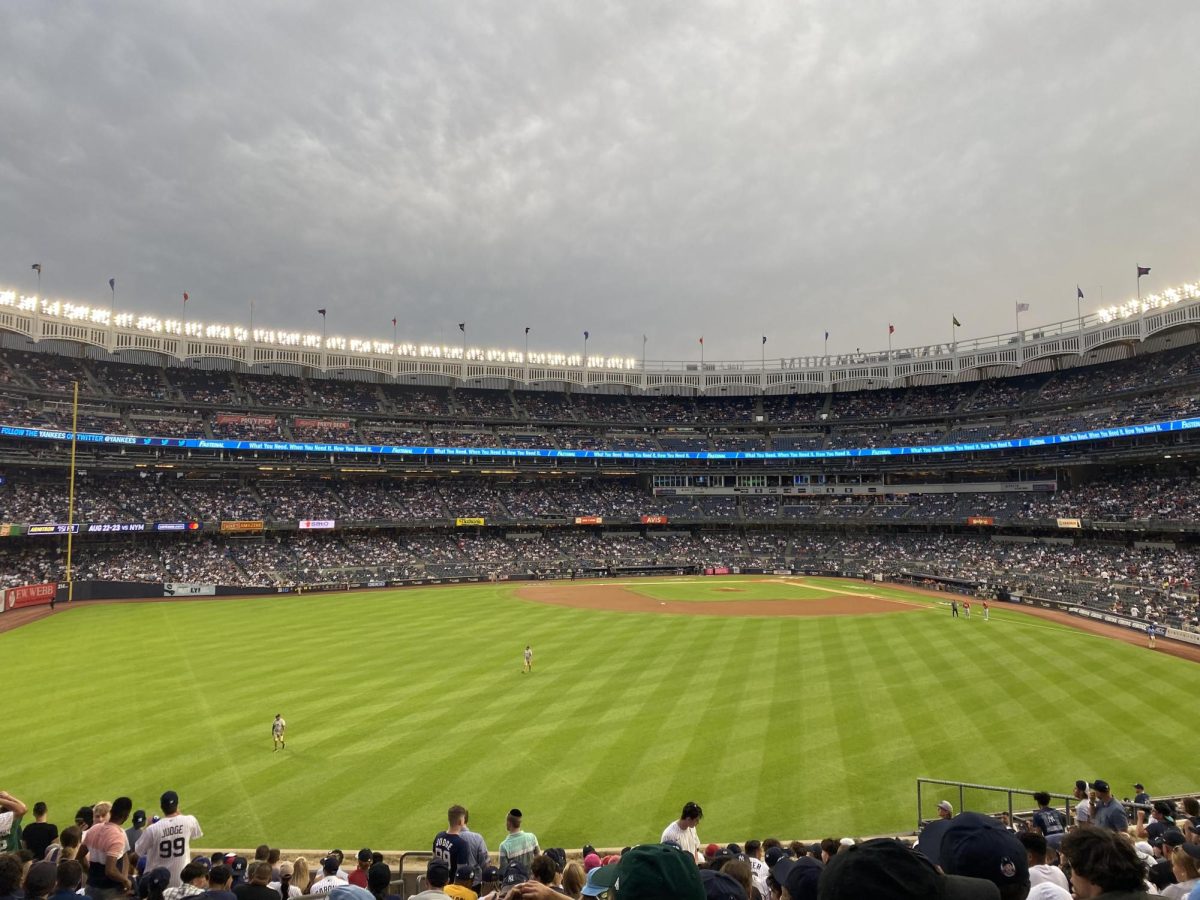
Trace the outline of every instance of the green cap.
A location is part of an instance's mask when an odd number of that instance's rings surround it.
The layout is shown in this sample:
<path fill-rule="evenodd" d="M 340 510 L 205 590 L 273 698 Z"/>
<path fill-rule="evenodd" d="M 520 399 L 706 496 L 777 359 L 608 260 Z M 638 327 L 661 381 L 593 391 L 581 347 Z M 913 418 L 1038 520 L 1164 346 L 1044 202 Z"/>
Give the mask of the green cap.
<path fill-rule="evenodd" d="M 638 846 L 625 853 L 618 864 L 613 893 L 617 900 L 706 900 L 706 895 L 695 860 L 688 854 L 676 847 L 664 844 L 648 844 Z"/>

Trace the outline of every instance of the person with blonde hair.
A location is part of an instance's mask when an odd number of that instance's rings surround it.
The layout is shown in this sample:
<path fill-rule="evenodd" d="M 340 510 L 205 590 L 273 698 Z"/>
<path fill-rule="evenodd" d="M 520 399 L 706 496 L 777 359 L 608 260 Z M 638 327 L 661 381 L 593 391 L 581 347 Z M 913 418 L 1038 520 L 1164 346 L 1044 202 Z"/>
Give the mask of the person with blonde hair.
<path fill-rule="evenodd" d="M 578 862 L 573 861 L 568 863 L 563 872 L 561 888 L 568 896 L 580 900 L 582 890 L 586 883 L 586 876 L 582 867 Z"/>
<path fill-rule="evenodd" d="M 312 881 L 308 864 L 305 857 L 301 856 L 295 859 L 292 863 L 293 871 L 291 882 L 293 886 L 299 888 L 302 894 L 308 894 Z"/>
<path fill-rule="evenodd" d="M 1200 859 L 1200 846 L 1193 844 L 1185 844 L 1175 848 L 1170 855 L 1171 864 L 1177 883 L 1166 887 L 1162 892 L 1163 896 L 1175 900 L 1181 900 L 1190 896 L 1192 892 L 1200 883 Z"/>

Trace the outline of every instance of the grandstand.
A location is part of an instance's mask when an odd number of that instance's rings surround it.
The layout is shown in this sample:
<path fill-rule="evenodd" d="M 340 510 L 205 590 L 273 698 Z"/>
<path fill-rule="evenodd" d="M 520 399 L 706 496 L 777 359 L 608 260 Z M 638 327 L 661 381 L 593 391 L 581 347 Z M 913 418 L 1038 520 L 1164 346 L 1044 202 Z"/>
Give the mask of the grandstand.
<path fill-rule="evenodd" d="M 330 349 L 290 350 L 267 342 L 169 341 L 163 326 L 112 323 L 69 331 L 61 313 L 34 307 L 17 316 L 0 308 L 0 586 L 25 602 L 218 595 L 254 595 L 467 583 L 483 585 L 725 573 L 836 576 L 964 595 L 1095 619 L 1137 637 L 1156 626 L 1186 655 L 1200 642 L 1200 522 L 1195 429 L 1200 378 L 1200 301 L 1193 293 L 1125 319 L 1091 317 L 1073 332 L 1065 326 L 951 347 L 918 348 L 845 359 L 780 360 L 751 376 L 719 361 L 702 373 L 668 367 L 549 369 L 548 364 L 436 359 L 367 352 L 368 372 Z"/>

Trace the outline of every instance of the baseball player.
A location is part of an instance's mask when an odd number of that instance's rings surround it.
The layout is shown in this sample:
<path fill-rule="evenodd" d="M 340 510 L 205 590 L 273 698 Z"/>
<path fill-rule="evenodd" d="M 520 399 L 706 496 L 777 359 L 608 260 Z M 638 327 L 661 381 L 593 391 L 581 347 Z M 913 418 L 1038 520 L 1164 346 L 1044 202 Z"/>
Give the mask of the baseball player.
<path fill-rule="evenodd" d="M 523 659 L 523 665 L 522 672 L 523 674 L 527 672 L 531 673 L 533 660 L 533 652 L 530 645 L 527 645 L 524 650 Z"/>
<path fill-rule="evenodd" d="M 285 737 L 286 723 L 281 714 L 277 714 L 272 724 L 272 733 L 274 745 L 274 751 L 286 748 Z"/>

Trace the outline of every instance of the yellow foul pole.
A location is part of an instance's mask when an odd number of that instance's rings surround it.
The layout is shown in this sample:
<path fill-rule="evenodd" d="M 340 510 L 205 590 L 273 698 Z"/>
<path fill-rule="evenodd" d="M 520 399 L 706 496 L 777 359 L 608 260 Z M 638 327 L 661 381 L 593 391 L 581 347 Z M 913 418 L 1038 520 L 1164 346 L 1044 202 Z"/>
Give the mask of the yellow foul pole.
<path fill-rule="evenodd" d="M 76 459 L 76 439 L 78 415 L 79 383 L 75 380 L 73 387 L 72 427 L 69 481 L 68 521 L 66 568 L 67 596 L 68 603 L 73 600 L 73 574 L 72 567 L 75 485 Z"/>

